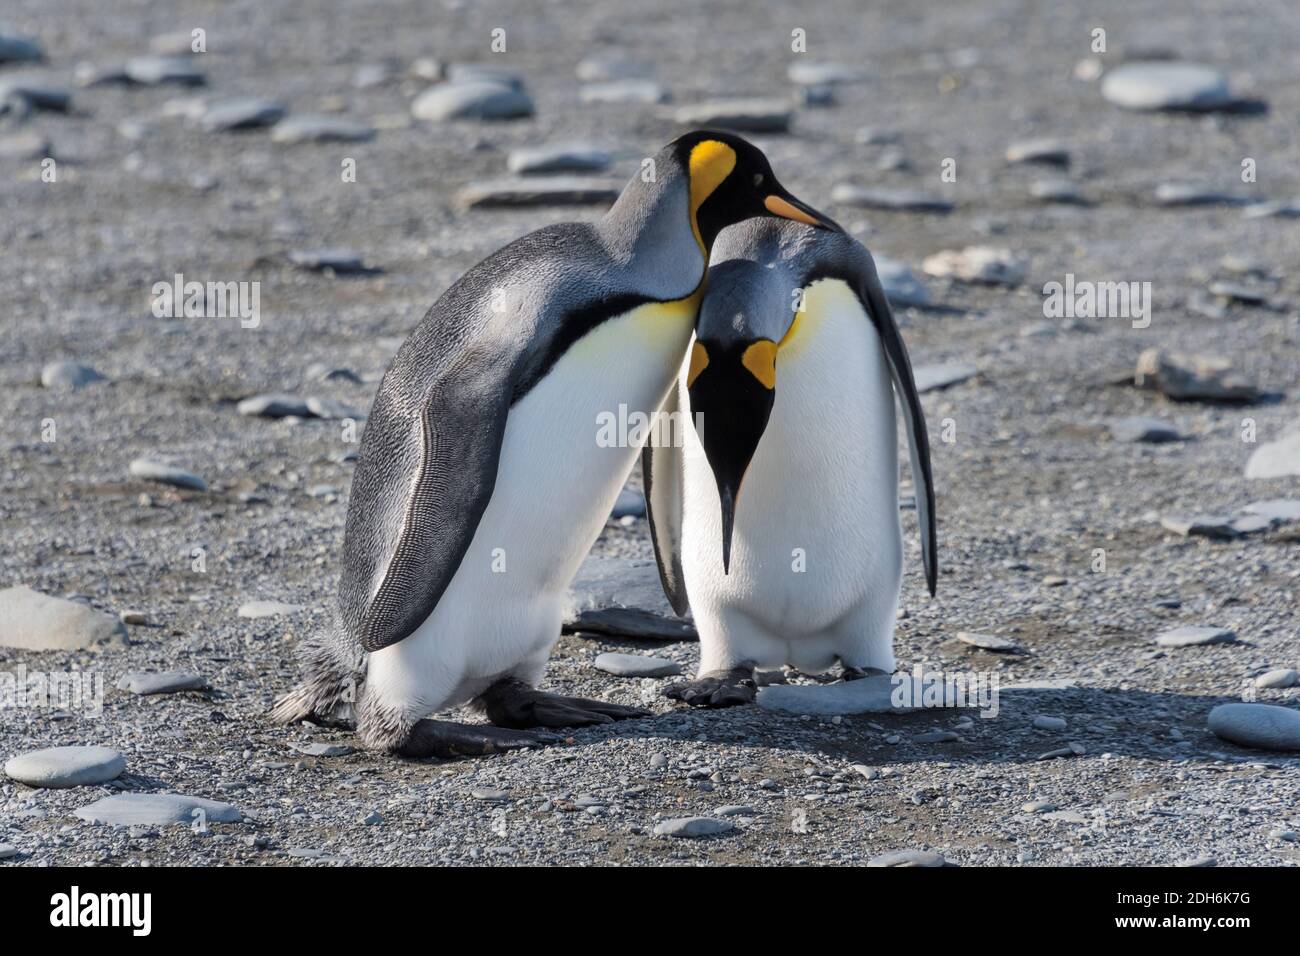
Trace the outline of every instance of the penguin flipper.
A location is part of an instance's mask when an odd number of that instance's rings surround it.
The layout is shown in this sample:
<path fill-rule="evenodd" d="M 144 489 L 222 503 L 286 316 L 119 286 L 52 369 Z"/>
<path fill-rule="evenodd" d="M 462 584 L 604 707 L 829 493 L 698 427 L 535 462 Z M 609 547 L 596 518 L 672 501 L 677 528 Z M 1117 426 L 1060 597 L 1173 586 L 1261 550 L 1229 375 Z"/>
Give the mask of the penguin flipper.
<path fill-rule="evenodd" d="M 341 592 L 343 617 L 365 651 L 374 652 L 407 638 L 432 613 L 463 560 L 494 490 L 508 412 L 510 391 L 505 383 L 481 380 L 483 376 L 464 377 L 454 369 L 431 382 L 412 408 L 396 390 L 381 388 L 366 428 L 392 437 L 363 450 L 354 478 L 344 545 L 344 568 Z"/>
<path fill-rule="evenodd" d="M 681 560 L 683 493 L 682 446 L 672 438 L 677 429 L 688 427 L 677 414 L 680 410 L 679 384 L 675 381 L 660 410 L 660 421 L 668 424 L 666 428 L 653 429 L 642 453 L 643 480 L 652 540 L 661 581 L 666 596 L 675 613 L 685 617 L 689 606 Z M 661 438 L 666 434 L 668 439 L 656 445 L 656 436 Z"/>
<path fill-rule="evenodd" d="M 924 413 L 914 381 L 910 358 L 869 252 L 862 248 L 855 291 L 874 322 L 888 361 L 895 389 L 898 394 L 906 423 L 911 463 L 914 481 L 918 485 L 916 497 L 922 545 L 922 554 L 929 593 L 934 596 L 937 584 L 937 538 L 934 491 L 927 429 Z"/>

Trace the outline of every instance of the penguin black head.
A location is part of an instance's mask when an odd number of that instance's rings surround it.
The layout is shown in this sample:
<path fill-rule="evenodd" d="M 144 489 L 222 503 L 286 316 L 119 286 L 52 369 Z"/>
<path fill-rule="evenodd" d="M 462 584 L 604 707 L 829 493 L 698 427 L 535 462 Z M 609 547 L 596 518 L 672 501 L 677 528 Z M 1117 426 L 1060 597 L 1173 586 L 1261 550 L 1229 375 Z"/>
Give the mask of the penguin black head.
<path fill-rule="evenodd" d="M 711 248 L 714 240 L 725 227 L 755 217 L 779 217 L 838 232 L 844 231 L 833 220 L 794 197 L 777 180 L 765 155 L 757 147 L 735 134 L 717 130 L 695 130 L 680 137 L 668 147 L 689 177 L 692 218 L 697 240 L 706 251 Z"/>

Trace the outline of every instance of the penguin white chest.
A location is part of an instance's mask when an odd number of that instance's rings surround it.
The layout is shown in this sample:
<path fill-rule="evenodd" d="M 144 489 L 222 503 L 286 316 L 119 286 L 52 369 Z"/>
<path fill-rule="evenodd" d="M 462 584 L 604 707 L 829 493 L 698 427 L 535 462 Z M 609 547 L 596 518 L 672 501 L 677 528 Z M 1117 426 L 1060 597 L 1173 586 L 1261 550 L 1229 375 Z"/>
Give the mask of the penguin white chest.
<path fill-rule="evenodd" d="M 722 570 L 720 505 L 714 479 L 697 437 L 690 428 L 685 458 L 685 514 L 681 538 L 685 586 L 701 633 L 706 669 L 751 661 L 765 667 L 789 663 L 806 670 L 823 670 L 839 659 L 856 666 L 881 666 L 880 643 L 890 644 L 901 575 L 901 534 L 897 508 L 898 454 L 892 381 L 877 331 L 853 291 L 837 279 L 813 283 L 804 294 L 804 308 L 781 346 L 776 363 L 776 388 L 771 416 L 744 479 L 737 502 L 730 574 Z"/>

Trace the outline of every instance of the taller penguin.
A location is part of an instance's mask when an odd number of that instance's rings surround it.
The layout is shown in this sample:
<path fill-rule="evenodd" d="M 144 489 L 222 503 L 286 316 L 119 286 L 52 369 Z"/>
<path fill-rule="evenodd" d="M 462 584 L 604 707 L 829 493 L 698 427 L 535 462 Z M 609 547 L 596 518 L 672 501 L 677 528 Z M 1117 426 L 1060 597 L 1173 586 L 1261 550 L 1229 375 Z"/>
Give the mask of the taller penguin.
<path fill-rule="evenodd" d="M 328 717 L 354 693 L 358 733 L 365 744 L 410 756 L 453 756 L 537 745 L 552 736 L 523 728 L 578 726 L 637 716 L 644 711 L 587 699 L 562 697 L 535 689 L 559 633 L 566 589 L 601 528 L 640 449 L 598 445 L 598 415 L 624 407 L 649 414 L 659 409 L 685 356 L 713 240 L 724 227 L 754 216 L 776 216 L 838 231 L 829 219 L 797 200 L 779 184 L 761 150 L 732 134 L 698 130 L 678 138 L 649 160 L 601 221 L 548 226 L 518 239 L 472 268 L 437 301 L 399 350 L 380 384 L 361 443 L 347 514 L 337 626 L 306 640 L 301 650 L 305 681 L 278 702 L 272 716 L 282 722 Z M 431 720 L 430 713 L 473 701 L 495 727 Z"/>

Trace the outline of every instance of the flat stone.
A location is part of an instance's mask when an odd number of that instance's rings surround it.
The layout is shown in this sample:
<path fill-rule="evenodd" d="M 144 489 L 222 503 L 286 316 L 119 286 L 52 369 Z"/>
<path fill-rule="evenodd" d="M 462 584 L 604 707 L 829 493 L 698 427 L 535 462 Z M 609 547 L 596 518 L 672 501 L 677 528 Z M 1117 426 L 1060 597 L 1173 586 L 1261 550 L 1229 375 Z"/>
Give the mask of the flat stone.
<path fill-rule="evenodd" d="M 628 488 L 620 490 L 618 498 L 611 512 L 611 518 L 616 519 L 627 517 L 643 518 L 647 515 L 647 506 L 645 498 L 641 492 Z"/>
<path fill-rule="evenodd" d="M 207 105 L 199 119 L 199 124 L 208 131 L 238 131 L 262 128 L 273 126 L 285 116 L 286 110 L 280 103 L 262 98 L 248 97 Z"/>
<path fill-rule="evenodd" d="M 959 642 L 984 650 L 997 653 L 1013 653 L 1020 650 L 1019 646 L 1013 641 L 1009 639 L 988 634 L 969 632 L 958 632 L 956 636 Z"/>
<path fill-rule="evenodd" d="M 895 211 L 947 213 L 954 209 L 954 204 L 947 199 L 917 190 L 880 187 L 866 187 L 845 183 L 832 187 L 831 202 L 857 207 Z"/>
<path fill-rule="evenodd" d="M 257 619 L 295 614 L 302 610 L 304 606 L 271 600 L 255 600 L 242 604 L 237 611 L 239 618 L 252 619 Z"/>
<path fill-rule="evenodd" d="M 315 417 L 328 420 L 341 420 L 350 419 L 360 421 L 367 417 L 367 413 L 347 402 L 341 400 L 316 396 L 309 396 L 305 403 L 308 412 Z"/>
<path fill-rule="evenodd" d="M 1164 632 L 1157 636 L 1156 643 L 1162 647 L 1173 648 L 1235 642 L 1237 638 L 1235 632 L 1227 628 L 1198 626 L 1187 625 Z"/>
<path fill-rule="evenodd" d="M 751 133 L 783 133 L 788 131 L 792 116 L 792 110 L 786 102 L 779 100 L 757 99 L 710 100 L 683 106 L 676 111 L 675 119 L 678 124 L 693 127 L 711 127 Z"/>
<path fill-rule="evenodd" d="M 345 367 L 335 366 L 325 363 L 312 363 L 304 373 L 304 381 L 323 381 L 340 380 L 358 384 L 362 384 L 362 378 L 352 370 Z"/>
<path fill-rule="evenodd" d="M 1101 93 L 1106 100 L 1125 109 L 1136 110 L 1203 111 L 1230 108 L 1238 102 L 1230 93 L 1227 75 L 1216 69 L 1191 63 L 1161 61 L 1127 63 L 1107 71 L 1102 78 Z"/>
<path fill-rule="evenodd" d="M 1290 668 L 1277 668 L 1260 675 L 1254 679 L 1254 686 L 1261 689 L 1282 689 L 1295 686 L 1300 683 L 1300 672 Z"/>
<path fill-rule="evenodd" d="M 1270 201 L 1249 203 L 1242 211 L 1242 217 L 1248 219 L 1280 218 L 1291 219 L 1300 218 L 1300 200 L 1293 201 Z"/>
<path fill-rule="evenodd" d="M 51 155 L 52 147 L 49 139 L 38 130 L 20 130 L 10 135 L 0 135 L 0 160 L 29 160 L 46 158 Z"/>
<path fill-rule="evenodd" d="M 38 651 L 67 651 L 84 649 L 107 643 L 122 644 L 126 639 L 126 628 L 117 617 L 97 610 L 81 602 L 52 597 L 20 585 L 0 590 L 0 647 Z"/>
<path fill-rule="evenodd" d="M 443 122 L 460 119 L 489 120 L 506 120 L 533 116 L 534 102 L 525 92 L 513 86 L 490 80 L 469 80 L 444 83 L 430 88 L 416 97 L 411 106 L 412 115 L 418 119 L 431 122 Z"/>
<path fill-rule="evenodd" d="M 896 308 L 912 306 L 923 307 L 930 305 L 931 299 L 929 291 L 925 284 L 907 264 L 881 256 L 873 256 L 880 282 L 891 305 Z"/>
<path fill-rule="evenodd" d="M 1240 282 L 1224 280 L 1214 280 L 1208 287 L 1209 293 L 1225 301 L 1242 303 L 1248 305 L 1267 305 L 1271 298 L 1271 291 L 1266 289 Z"/>
<path fill-rule="evenodd" d="M 1038 715 L 1033 718 L 1032 725 L 1035 729 L 1057 732 L 1066 730 L 1068 725 L 1066 720 L 1060 717 L 1045 715 Z"/>
<path fill-rule="evenodd" d="M 167 672 L 133 672 L 123 675 L 117 684 L 118 689 L 140 696 L 144 696 L 206 690 L 209 684 L 201 675 L 183 671 L 169 671 Z"/>
<path fill-rule="evenodd" d="M 5 843 L 0 843 L 0 860 L 5 860 L 13 858 L 17 856 L 19 851 L 13 845 Z"/>
<path fill-rule="evenodd" d="M 913 376 L 918 393 L 940 390 L 965 382 L 979 373 L 976 367 L 965 363 L 942 363 L 944 364 L 914 366 Z"/>
<path fill-rule="evenodd" d="M 1245 506 L 1245 511 L 1269 519 L 1274 525 L 1282 525 L 1300 521 L 1300 500 L 1282 499 L 1272 499 L 1264 501 L 1253 502 Z"/>
<path fill-rule="evenodd" d="M 1062 179 L 1048 179 L 1034 181 L 1029 188 L 1031 197 L 1040 201 L 1069 204 L 1083 204 L 1085 199 L 1078 185 L 1068 180 Z"/>
<path fill-rule="evenodd" d="M 12 99 L 22 100 L 30 109 L 64 113 L 71 109 L 72 99 L 71 93 L 65 89 L 35 80 L 14 79 L 9 81 L 0 81 L 0 103 Z"/>
<path fill-rule="evenodd" d="M 1155 347 L 1142 352 L 1137 361 L 1134 383 L 1137 387 L 1158 391 L 1175 400 L 1203 400 L 1229 402 L 1252 402 L 1258 400 L 1259 392 L 1255 387 L 1232 372 L 1230 363 L 1226 358 L 1200 356 L 1168 352 Z"/>
<path fill-rule="evenodd" d="M 195 49 L 195 36 L 191 30 L 182 30 L 164 34 L 160 34 L 150 38 L 149 47 L 152 52 L 159 55 L 188 57 L 197 53 Z"/>
<path fill-rule="evenodd" d="M 5 763 L 4 772 L 10 778 L 32 787 L 56 789 L 99 784 L 118 778 L 125 769 L 125 760 L 117 750 L 100 746 L 63 746 L 33 751 L 13 757 Z"/>
<path fill-rule="evenodd" d="M 558 144 L 546 146 L 521 148 L 512 151 L 507 158 L 507 167 L 511 173 L 523 175 L 566 173 L 586 173 L 603 171 L 612 163 L 613 157 L 608 151 L 585 144 Z"/>
<path fill-rule="evenodd" d="M 1078 811 L 1070 810 L 1057 810 L 1055 811 L 1048 811 L 1041 814 L 1041 818 L 1048 821 L 1056 822 L 1080 824 L 1087 824 L 1092 822 L 1092 818 L 1085 814 Z"/>
<path fill-rule="evenodd" d="M 1234 518 L 1231 523 L 1232 530 L 1242 536 L 1265 532 L 1273 528 L 1273 522 L 1264 516 L 1248 514 Z"/>
<path fill-rule="evenodd" d="M 971 246 L 960 250 L 945 250 L 926 257 L 922 263 L 922 270 L 930 275 L 951 278 L 970 283 L 1010 286 L 1018 285 L 1024 278 L 1026 269 L 1023 258 L 1007 249 L 984 246 Z"/>
<path fill-rule="evenodd" d="M 800 715 L 823 716 L 843 716 L 868 713 L 905 713 L 912 709 L 894 705 L 895 682 L 892 675 L 872 674 L 856 680 L 822 684 L 790 684 L 764 686 L 757 691 L 756 703 L 763 709 Z"/>
<path fill-rule="evenodd" d="M 129 467 L 130 474 L 135 477 L 176 487 L 200 491 L 206 491 L 208 487 L 205 481 L 197 475 L 182 468 L 149 459 L 140 458 L 132 461 Z"/>
<path fill-rule="evenodd" d="M 466 208 L 509 208 L 577 205 L 610 205 L 622 191 L 619 185 L 604 180 L 566 176 L 555 176 L 486 181 L 468 184 L 457 194 L 458 201 Z"/>
<path fill-rule="evenodd" d="M 181 57 L 153 55 L 133 58 L 127 61 L 123 69 L 124 75 L 133 83 L 150 86 L 169 84 L 194 87 L 204 85 L 207 77 L 195 64 L 192 57 Z"/>
<path fill-rule="evenodd" d="M 364 142 L 373 139 L 375 135 L 374 128 L 364 123 L 335 116 L 303 114 L 291 116 L 276 124 L 270 137 L 275 143 L 294 144 L 309 142 Z"/>
<path fill-rule="evenodd" d="M 344 248 L 293 249 L 288 255 L 289 261 L 294 265 L 304 270 L 316 272 L 328 272 L 336 274 L 360 274 L 376 272 L 375 268 L 366 265 L 362 256 L 353 250 Z"/>
<path fill-rule="evenodd" d="M 654 826 L 655 836 L 667 836 L 681 838 L 691 838 L 712 837 L 728 833 L 735 829 L 735 825 L 731 821 L 707 817 L 687 817 L 683 818 L 674 818 L 661 821 Z"/>
<path fill-rule="evenodd" d="M 1057 805 L 1049 801 L 1042 800 L 1028 802 L 1022 805 L 1021 809 L 1023 812 L 1037 814 L 1051 812 L 1057 810 Z"/>
<path fill-rule="evenodd" d="M 1160 519 L 1162 527 L 1177 534 L 1187 537 L 1195 536 L 1221 540 L 1229 540 L 1237 537 L 1240 533 L 1234 525 L 1234 519 L 1230 516 L 1197 516 L 1193 517 L 1175 516 L 1165 516 Z"/>
<path fill-rule="evenodd" d="M 912 739 L 914 743 L 926 744 L 933 743 L 943 743 L 954 742 L 960 739 L 958 734 L 952 731 L 934 730 L 916 734 Z"/>
<path fill-rule="evenodd" d="M 127 792 L 110 796 L 75 811 L 77 817 L 89 823 L 119 826 L 159 826 L 177 824 L 189 825 L 200 819 L 210 823 L 241 823 L 245 815 L 242 811 L 227 803 L 192 796 Z M 196 817 L 195 811 L 202 811 Z"/>
<path fill-rule="evenodd" d="M 451 63 L 446 68 L 445 73 L 448 84 L 479 83 L 491 83 L 517 90 L 524 90 L 524 76 L 518 71 L 510 67 L 486 63 Z"/>
<path fill-rule="evenodd" d="M 1070 164 L 1070 154 L 1067 148 L 1057 140 L 1047 139 L 1036 139 L 1032 140 L 1015 142 L 1006 147 L 1005 159 L 1010 164 L 1037 163 L 1064 167 Z"/>
<path fill-rule="evenodd" d="M 947 865 L 944 857 L 937 852 L 912 849 L 905 849 L 881 854 L 870 858 L 867 863 L 867 867 L 942 867 Z"/>
<path fill-rule="evenodd" d="M 668 94 L 659 84 L 650 80 L 638 79 L 628 79 L 606 82 L 590 83 L 583 85 L 579 92 L 580 101 L 589 104 L 609 104 L 650 105 L 663 103 L 668 100 Z"/>
<path fill-rule="evenodd" d="M 607 635 L 672 641 L 693 640 L 698 636 L 692 621 L 676 617 L 664 595 L 656 563 L 651 561 L 589 556 L 582 564 L 569 590 L 569 606 L 562 626 L 566 632 L 583 631 Z"/>
<path fill-rule="evenodd" d="M 615 676 L 637 678 L 656 678 L 680 675 L 682 671 L 681 665 L 675 661 L 662 658 L 609 652 L 600 654 L 595 661 L 595 668 Z"/>
<path fill-rule="evenodd" d="M 787 70 L 787 77 L 793 83 L 804 86 L 828 86 L 854 84 L 863 82 L 868 78 L 866 73 L 860 69 L 842 63 L 809 61 L 801 57 L 791 63 Z"/>
<path fill-rule="evenodd" d="M 1300 431 L 1296 431 L 1275 441 L 1263 443 L 1253 452 L 1248 460 L 1245 471 L 1245 477 L 1249 479 L 1264 479 L 1300 476 Z"/>
<path fill-rule="evenodd" d="M 1153 194 L 1156 204 L 1167 207 L 1178 207 L 1212 205 L 1239 205 L 1249 201 L 1244 197 L 1238 196 L 1209 187 L 1184 183 L 1160 183 Z"/>
<path fill-rule="evenodd" d="M 252 396 L 238 402 L 237 409 L 240 415 L 254 417 L 281 418 L 290 416 L 309 417 L 311 413 L 305 400 L 287 393 L 271 393 Z"/>
<path fill-rule="evenodd" d="M 344 756 L 354 752 L 354 748 L 344 745 L 318 742 L 292 744 L 294 750 L 307 756 L 322 758 L 332 758 Z"/>
<path fill-rule="evenodd" d="M 71 361 L 60 361 L 50 363 L 44 366 L 41 373 L 41 382 L 43 387 L 55 390 L 74 391 L 94 382 L 103 381 L 105 377 L 89 366 Z"/>
<path fill-rule="evenodd" d="M 1208 716 L 1208 727 L 1217 736 L 1243 746 L 1274 751 L 1300 751 L 1300 711 L 1282 706 L 1254 703 L 1230 703 L 1215 707 Z"/>
<path fill-rule="evenodd" d="M 0 63 L 33 62 L 42 60 L 44 56 L 42 49 L 36 41 L 28 38 L 6 33 L 0 33 Z"/>
<path fill-rule="evenodd" d="M 575 77 L 584 82 L 599 82 L 650 77 L 654 71 L 653 64 L 648 61 L 631 58 L 620 52 L 594 54 L 582 59 L 575 68 Z"/>
<path fill-rule="evenodd" d="M 1180 441 L 1182 437 L 1176 427 L 1157 418 L 1145 416 L 1135 416 L 1112 421 L 1109 425 L 1110 434 L 1114 440 L 1127 443 L 1159 443 Z"/>

